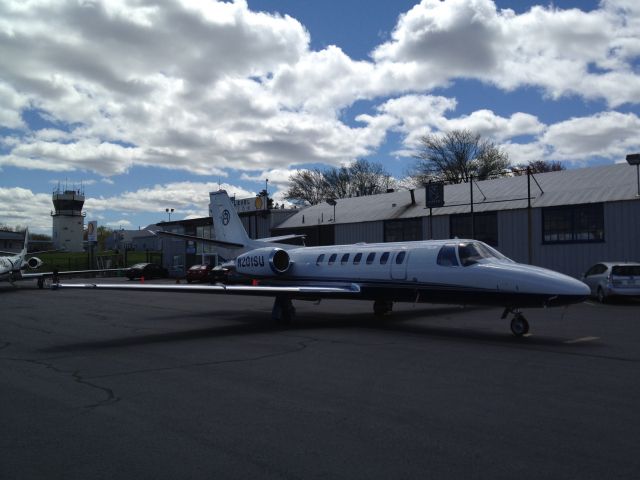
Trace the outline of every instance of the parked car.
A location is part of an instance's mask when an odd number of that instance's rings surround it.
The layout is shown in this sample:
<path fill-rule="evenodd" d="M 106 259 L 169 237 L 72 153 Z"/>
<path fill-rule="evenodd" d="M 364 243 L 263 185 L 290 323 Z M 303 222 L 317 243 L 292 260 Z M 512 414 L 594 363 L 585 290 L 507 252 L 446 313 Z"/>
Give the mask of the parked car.
<path fill-rule="evenodd" d="M 213 265 L 207 264 L 197 264 L 192 266 L 187 270 L 186 279 L 188 283 L 197 282 L 208 281 L 210 271 L 214 268 Z"/>
<path fill-rule="evenodd" d="M 596 297 L 602 304 L 612 297 L 636 297 L 640 298 L 640 263 L 630 262 L 601 262 L 589 268 L 581 280 L 590 287 L 592 295 Z"/>
<path fill-rule="evenodd" d="M 160 278 L 166 278 L 168 275 L 168 270 L 159 265 L 154 263 L 138 263 L 130 267 L 126 270 L 125 275 L 131 280 L 138 278 L 144 277 L 145 279 Z"/>
<path fill-rule="evenodd" d="M 241 275 L 234 270 L 227 267 L 219 266 L 213 268 L 209 273 L 209 279 L 212 284 L 218 283 L 229 284 L 252 284 L 252 279 L 246 276 Z"/>

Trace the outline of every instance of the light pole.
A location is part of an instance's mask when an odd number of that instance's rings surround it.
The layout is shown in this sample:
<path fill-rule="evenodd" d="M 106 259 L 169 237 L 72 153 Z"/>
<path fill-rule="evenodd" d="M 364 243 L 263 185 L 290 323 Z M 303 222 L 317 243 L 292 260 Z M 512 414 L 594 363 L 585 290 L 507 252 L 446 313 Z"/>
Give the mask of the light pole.
<path fill-rule="evenodd" d="M 635 153 L 637 154 L 628 154 L 626 157 L 626 161 L 631 165 L 635 165 L 637 170 L 637 183 L 638 187 L 637 192 L 637 196 L 640 197 L 640 153 Z"/>
<path fill-rule="evenodd" d="M 329 205 L 333 206 L 333 221 L 335 224 L 336 220 L 336 206 L 337 202 L 336 199 L 331 198 L 326 200 L 326 201 Z"/>
<path fill-rule="evenodd" d="M 171 213 L 175 212 L 174 211 L 174 208 L 166 208 L 165 210 L 168 215 L 168 220 L 170 223 L 171 219 Z"/>

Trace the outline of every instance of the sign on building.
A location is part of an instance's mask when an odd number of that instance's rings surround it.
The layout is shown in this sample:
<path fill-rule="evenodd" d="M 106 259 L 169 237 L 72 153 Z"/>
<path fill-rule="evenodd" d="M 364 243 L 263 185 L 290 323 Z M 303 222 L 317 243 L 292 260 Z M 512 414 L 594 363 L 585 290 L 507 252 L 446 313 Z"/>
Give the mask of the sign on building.
<path fill-rule="evenodd" d="M 441 182 L 430 182 L 425 184 L 426 200 L 426 208 L 438 208 L 444 206 L 444 184 Z"/>
<path fill-rule="evenodd" d="M 235 207 L 237 212 L 249 212 L 263 210 L 267 210 L 267 202 L 264 196 L 257 196 L 243 199 L 233 199 L 233 203 Z"/>
<path fill-rule="evenodd" d="M 98 236 L 97 221 L 94 220 L 87 223 L 87 240 L 90 242 L 97 242 L 98 240 Z"/>

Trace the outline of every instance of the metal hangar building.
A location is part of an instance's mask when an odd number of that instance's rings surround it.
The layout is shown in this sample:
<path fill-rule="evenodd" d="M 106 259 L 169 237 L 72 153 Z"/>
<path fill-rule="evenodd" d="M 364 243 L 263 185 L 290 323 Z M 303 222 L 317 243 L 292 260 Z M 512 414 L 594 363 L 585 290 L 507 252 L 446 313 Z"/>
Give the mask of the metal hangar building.
<path fill-rule="evenodd" d="M 640 261 L 640 186 L 636 179 L 637 169 L 625 163 L 605 166 L 509 177 L 444 186 L 444 206 L 430 209 L 426 207 L 426 189 L 401 190 L 378 195 L 339 199 L 334 202 L 315 205 L 299 211 L 271 230 L 272 235 L 295 233 L 307 235 L 306 245 L 319 245 L 384 242 L 455 238 L 473 238 L 487 242 L 515 261 L 547 267 L 579 278 L 591 264 L 603 261 Z"/>

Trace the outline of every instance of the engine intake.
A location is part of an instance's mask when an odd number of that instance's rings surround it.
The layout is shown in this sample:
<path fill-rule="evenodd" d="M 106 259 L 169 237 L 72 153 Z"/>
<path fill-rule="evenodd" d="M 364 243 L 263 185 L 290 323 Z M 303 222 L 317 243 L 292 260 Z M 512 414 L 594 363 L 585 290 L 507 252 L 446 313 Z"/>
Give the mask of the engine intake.
<path fill-rule="evenodd" d="M 27 260 L 27 266 L 31 269 L 37 269 L 43 264 L 42 260 L 36 257 L 32 257 Z"/>

